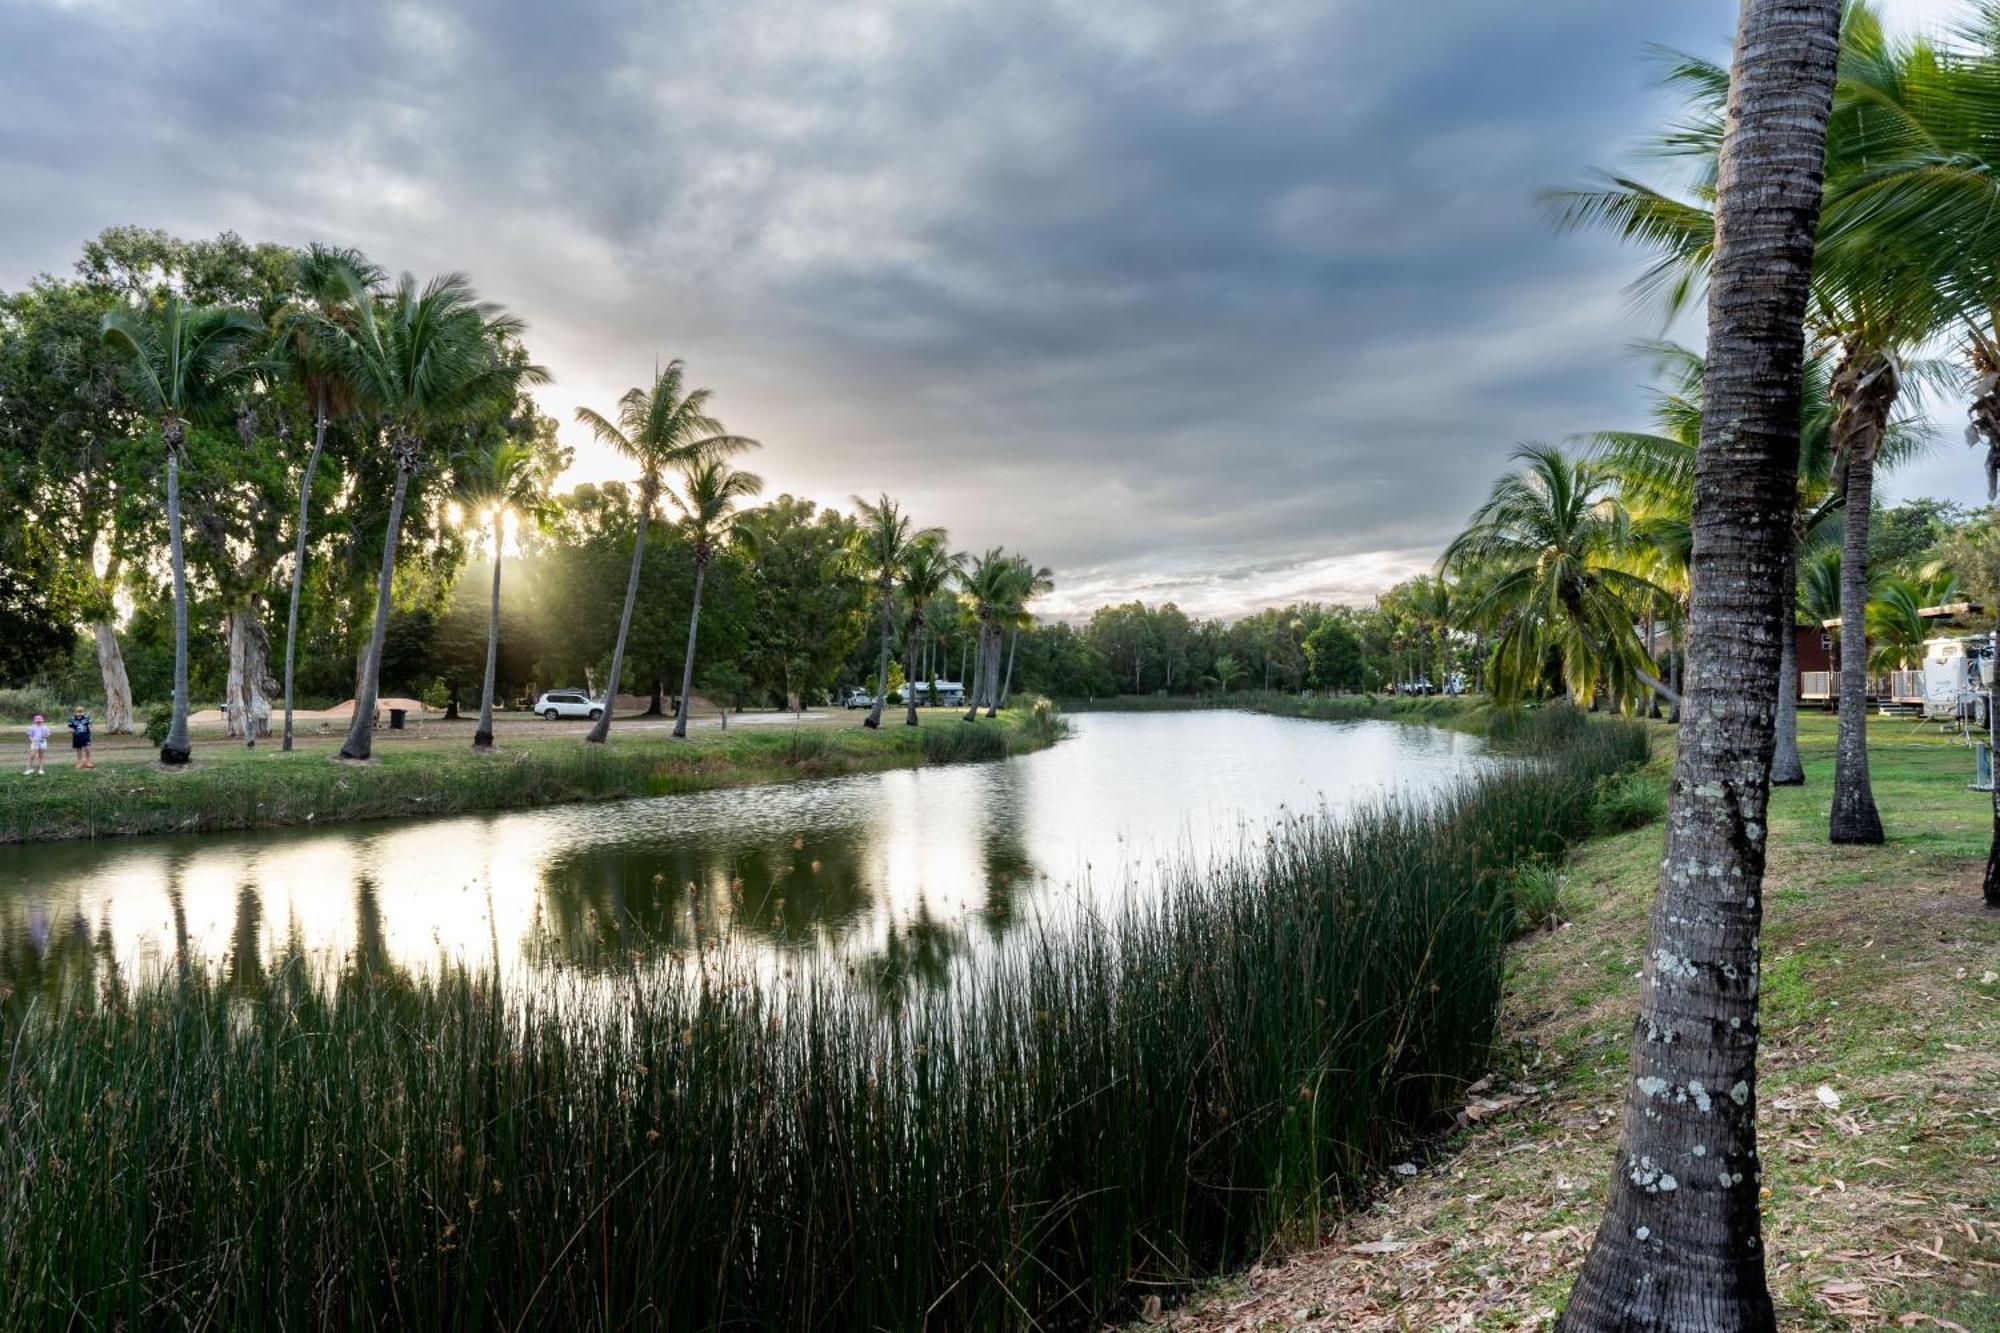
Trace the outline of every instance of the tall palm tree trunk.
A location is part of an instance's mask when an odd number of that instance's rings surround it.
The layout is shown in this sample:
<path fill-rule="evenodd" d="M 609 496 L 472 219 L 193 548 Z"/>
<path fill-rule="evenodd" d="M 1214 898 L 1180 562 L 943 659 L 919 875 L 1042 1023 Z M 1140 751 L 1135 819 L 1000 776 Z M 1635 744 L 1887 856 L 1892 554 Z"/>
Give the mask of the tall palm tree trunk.
<path fill-rule="evenodd" d="M 185 765 L 191 757 L 189 734 L 187 595 L 186 565 L 183 542 L 178 471 L 180 431 L 169 426 L 173 438 L 169 440 L 166 467 L 166 485 L 171 569 L 174 589 L 174 656 L 172 710 L 168 734 L 160 749 L 160 762 L 170 766 Z"/>
<path fill-rule="evenodd" d="M 1804 315 L 1821 192 L 1825 128 L 1834 80 L 1842 0 L 1743 0 L 1718 181 L 1717 238 L 1708 305 L 1708 365 L 1694 487 L 1691 629 L 1686 695 L 1691 725 L 1680 736 L 1619 1145 L 1605 1217 L 1558 1326 L 1564 1333 L 1764 1333 L 1775 1328 L 1760 1232 L 1755 1108 L 1760 907 L 1788 525 L 1770 522 L 1795 500 Z"/>
<path fill-rule="evenodd" d="M 1774 750 L 1771 777 L 1772 785 L 1795 786 L 1805 784 L 1805 778 L 1798 738 L 1798 678 L 1796 640 L 1796 538 L 1794 534 L 1780 585 L 1782 635 Z"/>
<path fill-rule="evenodd" d="M 961 721 L 975 721 L 980 706 L 985 660 L 987 656 L 987 627 L 983 619 L 978 625 L 970 679 L 967 683 L 968 708 Z"/>
<path fill-rule="evenodd" d="M 627 584 L 602 711 L 585 739 L 590 743 L 603 743 L 607 741 L 617 696 L 630 623 L 636 600 L 653 495 L 650 485 L 643 488 Z"/>
<path fill-rule="evenodd" d="M 399 463 L 379 574 L 376 610 L 347 739 L 340 752 L 340 757 L 349 760 L 366 760 L 372 757 L 372 733 L 380 685 L 380 666 L 392 593 L 392 580 L 408 483 L 414 463 Z"/>
<path fill-rule="evenodd" d="M 984 696 L 987 704 L 985 716 L 991 718 L 997 717 L 997 708 L 1001 659 L 1000 648 L 1000 632 L 996 623 L 989 632 L 990 645 L 985 672 Z"/>
<path fill-rule="evenodd" d="M 1846 466 L 1840 587 L 1842 653 L 1838 692 L 1838 723 L 1834 787 L 1829 828 L 1830 840 L 1837 844 L 1882 844 L 1885 835 L 1873 795 L 1868 762 L 1866 728 L 1868 656 L 1865 623 L 1867 596 L 1867 558 L 1874 474 L 1873 458 L 1856 456 Z"/>
<path fill-rule="evenodd" d="M 690 707 L 689 698 L 692 688 L 702 595 L 709 560 L 704 556 L 698 556 L 696 563 L 696 578 L 694 584 L 689 628 L 684 657 L 682 682 L 673 735 L 678 738 L 686 738 Z M 723 723 L 726 727 L 726 710 Z"/>
<path fill-rule="evenodd" d="M 494 540 L 494 565 L 489 608 L 489 622 L 479 718 L 473 741 L 474 749 L 490 749 L 493 745 L 493 703 L 496 681 L 502 565 L 503 514 L 497 509 L 493 517 Z"/>
<path fill-rule="evenodd" d="M 906 725 L 914 726 L 920 725 L 917 702 L 917 676 L 923 627 L 921 607 L 914 611 L 914 621 L 906 642 L 905 655 L 906 661 L 905 676 Z"/>
<path fill-rule="evenodd" d="M 1020 630 L 1015 626 L 1010 632 L 1004 679 L 999 692 L 999 707 L 1005 708 L 1011 693 L 1011 681 Z"/>
<path fill-rule="evenodd" d="M 298 528 L 295 539 L 295 558 L 290 581 L 284 673 L 284 716 L 281 749 L 289 753 L 294 743 L 294 682 L 299 610 L 308 539 L 308 527 L 312 486 L 323 450 L 327 421 L 325 413 L 325 391 L 322 386 L 318 392 L 315 420 L 314 441 L 302 479 Z"/>
<path fill-rule="evenodd" d="M 1992 797 L 1993 831 L 1982 887 L 1984 905 L 1990 909 L 2000 909 L 2000 780 L 1994 780 Z M 2000 705 L 2000 619 L 1996 619 L 1994 642 L 1996 654 L 1988 663 L 1987 722 L 1989 745 L 2000 732 L 2000 725 L 1996 725 L 1996 705 Z M 1989 761 L 1993 754 L 1989 748 Z"/>
<path fill-rule="evenodd" d="M 892 613 L 890 591 L 886 586 L 881 588 L 880 635 L 878 658 L 878 682 L 871 709 L 863 722 L 864 726 L 872 729 L 879 728 L 884 709 L 887 690 L 887 674 L 891 651 Z"/>

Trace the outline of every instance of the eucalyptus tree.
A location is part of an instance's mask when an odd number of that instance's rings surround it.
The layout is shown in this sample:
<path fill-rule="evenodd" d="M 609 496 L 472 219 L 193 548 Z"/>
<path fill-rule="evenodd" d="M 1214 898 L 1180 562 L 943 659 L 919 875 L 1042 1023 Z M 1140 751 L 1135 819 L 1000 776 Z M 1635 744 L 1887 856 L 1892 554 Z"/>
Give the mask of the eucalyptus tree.
<path fill-rule="evenodd" d="M 489 750 L 494 744 L 493 707 L 498 661 L 501 592 L 506 518 L 510 514 L 533 520 L 544 514 L 550 480 L 540 456 L 530 444 L 517 439 L 503 437 L 489 441 L 457 465 L 457 498 L 473 519 L 490 521 L 493 564 L 479 718 L 472 742 L 474 750 Z"/>
<path fill-rule="evenodd" d="M 352 386 L 341 373 L 340 338 L 353 323 L 356 301 L 369 301 L 384 275 L 358 251 L 313 243 L 297 256 L 294 280 L 301 297 L 278 311 L 271 321 L 271 364 L 278 375 L 296 384 L 312 407 L 313 439 L 299 485 L 299 511 L 289 592 L 283 685 L 284 695 L 281 749 L 289 752 L 294 746 L 294 687 L 301 589 L 306 565 L 313 491 L 330 420 L 350 414 L 356 405 Z"/>
<path fill-rule="evenodd" d="M 952 582 L 964 565 L 966 557 L 963 553 L 949 552 L 942 532 L 935 531 L 910 543 L 898 575 L 908 610 L 905 646 L 905 680 L 906 725 L 915 726 L 920 724 L 917 702 L 918 665 L 929 629 L 931 604 Z M 925 692 L 931 689 L 932 675 L 926 670 L 923 676 Z"/>
<path fill-rule="evenodd" d="M 526 361 L 513 346 L 526 327 L 522 321 L 478 300 L 464 275 L 442 274 L 421 287 L 406 273 L 391 294 L 375 298 L 352 271 L 341 278 L 349 292 L 353 322 L 336 328 L 339 370 L 383 436 L 396 469 L 378 579 L 373 623 L 349 731 L 339 757 L 357 762 L 370 758 L 383 650 L 404 507 L 410 479 L 421 466 L 427 435 L 464 416 L 510 402 L 521 386 L 548 382 L 548 372 Z"/>
<path fill-rule="evenodd" d="M 1052 569 L 1033 566 L 1024 558 L 1016 556 L 1021 567 L 1017 581 L 1020 602 L 1011 609 L 1005 676 L 999 692 L 999 707 L 1005 707 L 1011 693 L 1011 682 L 1020 632 L 1034 624 L 1032 615 L 1027 608 L 1027 603 L 1054 590 L 1055 586 Z"/>
<path fill-rule="evenodd" d="M 681 515 L 681 524 L 690 544 L 695 573 L 674 736 L 684 738 L 687 732 L 702 596 L 707 574 L 718 546 L 728 538 L 740 516 L 738 510 L 742 502 L 760 494 L 764 483 L 756 474 L 734 468 L 727 460 L 714 456 L 694 456 L 683 463 L 679 486 L 668 491 L 672 502 Z"/>
<path fill-rule="evenodd" d="M 892 642 L 896 586 L 914 544 L 926 540 L 944 541 L 943 530 L 935 528 L 918 529 L 895 501 L 884 493 L 872 502 L 853 496 L 859 523 L 853 557 L 855 565 L 875 589 L 880 629 L 877 681 L 873 704 L 862 725 L 879 729 L 886 699 Z"/>
<path fill-rule="evenodd" d="M 1492 632 L 1492 691 L 1503 704 L 1515 701 L 1539 681 L 1552 655 L 1558 660 L 1565 690 L 1586 703 L 1602 688 L 1622 698 L 1636 696 L 1641 686 L 1667 693 L 1665 685 L 1653 677 L 1634 628 L 1633 608 L 1661 590 L 1631 570 L 1625 557 L 1632 540 L 1632 520 L 1615 495 L 1612 472 L 1593 458 L 1573 458 L 1550 446 L 1527 443 L 1513 453 L 1519 467 L 1500 478 L 1465 528 L 1447 547 L 1439 567 L 1473 566 L 1483 572 L 1485 589 L 1464 615 Z"/>
<path fill-rule="evenodd" d="M 1685 1333 L 1722 1328 L 1760 1333 L 1776 1328 L 1762 1247 L 1756 1121 L 1758 948 L 1779 642 L 1785 632 L 1779 578 L 1789 569 L 1790 525 L 1771 521 L 1795 505 L 1804 329 L 1841 23 L 1841 0 L 1743 0 L 1716 176 L 1716 241 L 1710 278 L 1702 428 L 1695 466 L 1687 715 L 1698 722 L 1680 734 L 1620 1138 L 1605 1216 L 1557 1327 L 1565 1333 Z"/>
<path fill-rule="evenodd" d="M 165 508 L 174 596 L 174 675 L 172 709 L 168 733 L 160 748 L 161 763 L 175 767 L 186 764 L 191 756 L 188 726 L 187 578 L 180 495 L 180 463 L 191 421 L 216 412 L 227 400 L 231 377 L 241 365 L 241 353 L 264 332 L 265 324 L 247 311 L 191 306 L 178 295 L 169 295 L 157 308 L 143 312 L 130 307 L 114 308 L 103 317 L 101 339 L 123 357 L 127 392 L 136 406 L 156 421 L 165 455 Z"/>
<path fill-rule="evenodd" d="M 620 399 L 616 423 L 588 408 L 577 408 L 576 420 L 590 429 L 598 440 L 638 464 L 640 473 L 637 522 L 624 600 L 608 675 L 604 706 L 586 740 L 601 744 L 608 739 L 639 584 L 648 525 L 663 486 L 665 471 L 703 459 L 724 459 L 758 446 L 755 440 L 728 434 L 708 410 L 711 390 L 685 387 L 685 364 L 677 358 L 658 371 L 650 389 L 633 386 Z"/>

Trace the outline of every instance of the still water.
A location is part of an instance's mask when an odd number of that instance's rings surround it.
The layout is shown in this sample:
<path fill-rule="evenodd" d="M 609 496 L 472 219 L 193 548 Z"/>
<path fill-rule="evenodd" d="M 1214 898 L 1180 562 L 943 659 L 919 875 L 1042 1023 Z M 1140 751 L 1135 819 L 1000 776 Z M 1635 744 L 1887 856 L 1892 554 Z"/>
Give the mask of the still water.
<path fill-rule="evenodd" d="M 914 976 L 940 975 L 957 960 L 1027 924 L 1105 908 L 1154 890 L 1162 866 L 1259 843 L 1275 821 L 1323 809 L 1334 813 L 1387 797 L 1418 799 L 1490 763 L 1475 737 L 1389 722 L 1328 723 L 1228 712 L 1077 715 L 1073 736 L 1050 750 L 1007 760 L 605 804 L 297 830 L 0 848 L 0 988 L 20 993 L 88 975 L 129 977 L 187 957 L 242 975 L 294 951 L 333 966 L 361 961 L 423 973 L 443 963 L 495 964 L 523 978 L 547 969 L 594 970 L 718 940 L 773 961 L 806 957 L 885 963 Z"/>

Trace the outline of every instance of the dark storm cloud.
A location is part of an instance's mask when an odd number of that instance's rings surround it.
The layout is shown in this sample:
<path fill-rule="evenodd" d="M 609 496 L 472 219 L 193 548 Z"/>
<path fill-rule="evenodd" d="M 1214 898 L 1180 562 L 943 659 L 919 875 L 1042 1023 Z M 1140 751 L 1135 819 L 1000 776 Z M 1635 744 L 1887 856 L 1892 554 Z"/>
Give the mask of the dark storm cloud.
<path fill-rule="evenodd" d="M 1006 542 L 1057 568 L 1067 605 L 1138 594 L 1222 612 L 1304 595 L 1358 598 L 1427 560 L 1518 440 L 1634 421 L 1642 372 L 1620 349 L 1646 327 L 1624 301 L 1632 262 L 1602 242 L 1549 235 L 1532 193 L 1617 158 L 1662 112 L 1642 50 L 1648 40 L 1717 50 L 1735 14 L 1726 0 L 1663 8 L 1582 0 L 1186 4 L 767 0 L 659 5 L 23 5 L 0 0 L 0 285 L 67 264 L 81 238 L 112 222 L 354 243 L 395 268 L 461 268 L 532 322 L 534 350 L 559 376 L 546 405 L 606 404 L 664 355 L 685 355 L 733 427 L 763 437 L 772 483 L 828 500 L 888 488 L 970 547 Z M 579 475 L 612 475 L 612 462 L 582 450 Z"/>

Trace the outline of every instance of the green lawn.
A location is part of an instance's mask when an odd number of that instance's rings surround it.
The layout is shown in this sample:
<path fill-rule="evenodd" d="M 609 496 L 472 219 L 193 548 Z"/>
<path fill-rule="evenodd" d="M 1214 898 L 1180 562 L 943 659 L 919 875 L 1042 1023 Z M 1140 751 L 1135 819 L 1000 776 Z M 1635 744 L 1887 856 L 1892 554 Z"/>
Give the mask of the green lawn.
<path fill-rule="evenodd" d="M 482 753 L 470 749 L 471 724 L 430 725 L 422 735 L 382 733 L 374 759 L 363 765 L 336 760 L 338 738 L 323 738 L 287 754 L 268 741 L 253 749 L 217 738 L 197 741 L 194 764 L 172 771 L 132 755 L 85 772 L 72 769 L 59 754 L 43 778 L 0 770 L 7 797 L 0 801 L 0 842 L 25 842 L 163 832 L 213 831 L 412 815 L 432 815 L 679 792 L 940 762 L 994 758 L 1051 744 L 1062 732 L 1059 718 L 1022 706 L 991 720 L 963 723 L 957 710 L 926 710 L 923 725 L 910 729 L 895 715 L 878 731 L 867 731 L 855 717 L 804 725 L 776 724 L 699 730 L 678 741 L 664 728 L 615 727 L 608 745 L 587 745 L 578 727 L 565 734 L 534 734 L 534 723 L 503 735 L 499 749 Z"/>
<path fill-rule="evenodd" d="M 1980 878 L 1991 832 L 1990 796 L 1968 791 L 1973 754 L 1953 736 L 1900 719 L 1871 721 L 1871 769 L 1888 840 L 1881 848 L 1834 848 L 1825 842 L 1835 728 L 1829 715 L 1806 714 L 1802 727 L 1808 785 L 1774 793 L 1766 898 L 1760 1103 L 1770 1278 L 1785 1329 L 1892 1327 L 2000 1329 L 2000 915 L 1980 907 Z M 1509 977 L 1506 1042 L 1488 1098 L 1500 1105 L 1452 1138 L 1429 1166 L 1332 1231 L 1328 1243 L 1228 1284 L 1172 1318 L 1183 1329 L 1543 1328 L 1567 1291 L 1597 1223 L 1613 1152 L 1662 830 L 1658 824 L 1586 843 L 1567 865 L 1562 925 L 1516 946 Z M 1662 729 L 1649 780 L 1664 786 L 1671 764 L 1671 733 Z M 1837 1110 L 1820 1101 L 1822 1085 L 1840 1099 Z"/>

